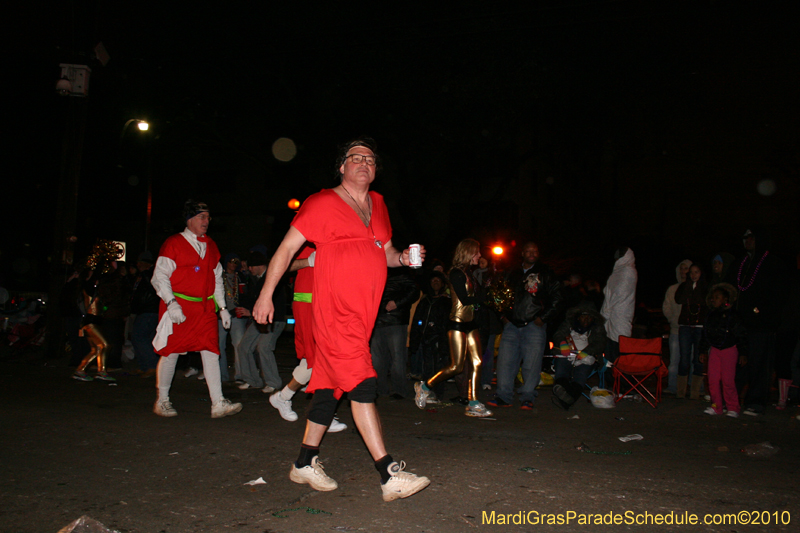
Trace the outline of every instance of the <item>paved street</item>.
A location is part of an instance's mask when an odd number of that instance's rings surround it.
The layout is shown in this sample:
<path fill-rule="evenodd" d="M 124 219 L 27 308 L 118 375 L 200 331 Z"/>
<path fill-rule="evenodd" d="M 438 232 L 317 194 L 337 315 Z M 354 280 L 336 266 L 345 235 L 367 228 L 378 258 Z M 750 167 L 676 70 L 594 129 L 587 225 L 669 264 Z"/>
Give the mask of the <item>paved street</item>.
<path fill-rule="evenodd" d="M 100 382 L 81 383 L 70 379 L 71 368 L 30 357 L 4 358 L 1 364 L 2 420 L 0 499 L 0 532 L 54 532 L 84 514 L 119 532 L 163 533 L 235 531 L 245 533 L 346 531 L 389 532 L 550 531 L 796 531 L 800 516 L 797 408 L 781 412 L 770 409 L 764 417 L 732 419 L 701 414 L 705 404 L 667 397 L 658 409 L 627 400 L 613 410 L 597 410 L 584 400 L 568 413 L 551 405 L 549 389 L 543 389 L 535 411 L 523 412 L 516 407 L 500 409 L 492 421 L 466 418 L 458 405 L 420 412 L 411 401 L 378 401 L 390 454 L 407 462 L 409 470 L 430 477 L 432 485 L 411 499 L 383 503 L 375 469 L 358 434 L 350 430 L 325 437 L 320 455 L 328 474 L 339 482 L 339 490 L 322 494 L 288 480 L 289 463 L 296 458 L 303 431 L 302 415 L 310 401 L 299 393 L 294 404 L 302 422 L 284 422 L 259 390 L 242 391 L 226 384 L 226 396 L 245 405 L 240 415 L 212 421 L 205 383 L 177 374 L 171 398 L 180 416 L 168 420 L 151 414 L 155 381 L 120 373 L 117 385 Z M 689 514 L 738 513 L 757 510 L 759 519 L 771 525 L 714 525 L 677 526 L 617 525 L 579 525 L 581 515 L 638 519 L 645 515 L 670 514 L 677 521 Z M 770 458 L 752 458 L 740 451 L 744 446 L 769 440 L 781 450 Z M 291 337 L 281 339 L 279 365 L 286 381 L 292 367 Z M 570 524 L 545 526 L 513 523 L 559 512 Z M 340 420 L 354 427 L 346 401 L 339 409 Z M 640 433 L 644 440 L 622 443 L 617 437 Z M 261 476 L 267 483 L 252 486 L 244 484 Z"/>

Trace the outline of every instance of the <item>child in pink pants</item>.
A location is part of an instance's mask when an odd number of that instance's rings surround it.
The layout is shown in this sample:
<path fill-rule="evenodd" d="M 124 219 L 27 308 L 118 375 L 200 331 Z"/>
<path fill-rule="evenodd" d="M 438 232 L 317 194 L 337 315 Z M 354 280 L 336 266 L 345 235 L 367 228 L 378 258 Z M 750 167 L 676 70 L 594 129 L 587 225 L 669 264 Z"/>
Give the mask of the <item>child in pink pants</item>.
<path fill-rule="evenodd" d="M 723 404 L 727 409 L 727 416 L 735 418 L 739 416 L 741 410 L 738 399 L 738 393 L 735 382 L 736 363 L 745 364 L 747 347 L 745 331 L 738 314 L 731 306 L 737 297 L 737 291 L 731 284 L 721 283 L 712 287 L 707 298 L 708 305 L 711 310 L 707 316 L 700 351 L 703 362 L 708 359 L 708 379 L 712 404 L 705 412 L 710 415 L 718 415 L 723 413 Z"/>

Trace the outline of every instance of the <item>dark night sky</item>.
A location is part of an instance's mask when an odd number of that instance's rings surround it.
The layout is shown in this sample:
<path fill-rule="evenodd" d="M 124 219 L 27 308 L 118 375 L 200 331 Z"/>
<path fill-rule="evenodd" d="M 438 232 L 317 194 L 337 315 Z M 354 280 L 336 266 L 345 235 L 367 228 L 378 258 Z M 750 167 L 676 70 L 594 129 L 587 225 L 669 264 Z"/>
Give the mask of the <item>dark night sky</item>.
<path fill-rule="evenodd" d="M 54 95 L 59 62 L 77 62 L 101 40 L 112 58 L 105 68 L 93 62 L 77 217 L 78 253 L 100 236 L 128 241 L 134 255 L 143 247 L 146 169 L 151 168 L 154 182 L 153 248 L 180 226 L 180 205 L 189 196 L 206 199 L 216 215 L 210 231 L 223 251 L 243 251 L 258 242 L 276 245 L 292 216 L 285 203 L 332 185 L 334 145 L 360 133 L 375 136 L 386 165 L 373 187 L 387 197 L 398 243 L 421 242 L 445 261 L 457 240 L 471 235 L 486 243 L 534 238 L 563 273 L 574 269 L 602 279 L 609 269 L 608 251 L 613 244 L 629 244 L 639 257 L 640 293 L 657 304 L 678 262 L 688 256 L 705 264 L 723 248 L 739 255 L 739 235 L 753 222 L 770 226 L 782 251 L 792 255 L 798 248 L 798 50 L 791 16 L 753 3 L 709 1 L 674 3 L 623 1 L 530 2 L 519 8 L 493 2 L 429 3 L 421 10 L 410 5 L 312 8 L 299 3 L 274 6 L 156 3 L 76 2 L 41 9 L 34 5 L 16 28 L 10 118 L 16 132 L 5 186 L 7 229 L 0 252 L 3 285 L 18 289 L 39 288 L 49 271 L 43 259 L 51 253 L 67 99 Z M 299 150 L 295 160 L 285 164 L 271 157 L 270 146 L 279 137 L 293 138 Z M 130 128 L 120 141 L 122 125 L 130 118 L 146 118 L 154 127 L 145 138 Z M 764 179 L 775 182 L 775 194 L 763 197 L 756 189 Z"/>

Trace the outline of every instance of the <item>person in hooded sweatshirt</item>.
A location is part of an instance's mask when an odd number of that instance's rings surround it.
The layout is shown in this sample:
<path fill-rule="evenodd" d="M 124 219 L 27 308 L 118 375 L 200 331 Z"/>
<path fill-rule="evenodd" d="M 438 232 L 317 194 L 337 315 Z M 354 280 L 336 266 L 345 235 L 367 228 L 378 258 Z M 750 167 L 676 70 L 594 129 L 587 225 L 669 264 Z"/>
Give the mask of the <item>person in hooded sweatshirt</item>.
<path fill-rule="evenodd" d="M 608 278 L 604 291 L 604 300 L 600 315 L 606 320 L 605 326 L 607 341 L 605 358 L 612 362 L 619 356 L 619 336 L 631 336 L 635 306 L 635 298 L 638 275 L 635 265 L 634 251 L 624 246 L 617 249 L 614 254 L 615 262 L 612 273 Z"/>
<path fill-rule="evenodd" d="M 739 292 L 739 297 L 736 306 L 747 332 L 749 352 L 745 369 L 748 387 L 744 402 L 744 414 L 755 416 L 762 414 L 769 399 L 772 375 L 774 368 L 777 333 L 780 323 L 780 316 L 784 305 L 787 276 L 781 261 L 769 251 L 768 235 L 762 230 L 755 228 L 746 230 L 743 236 L 743 243 L 746 253 L 743 258 L 732 265 L 735 285 Z"/>
<path fill-rule="evenodd" d="M 671 394 L 676 394 L 678 369 L 680 358 L 679 331 L 678 319 L 681 312 L 682 305 L 675 301 L 675 293 L 679 285 L 685 281 L 692 261 L 687 259 L 677 265 L 676 270 L 677 283 L 669 286 L 665 294 L 664 300 L 662 304 L 662 311 L 670 326 L 669 343 L 669 351 L 670 355 L 668 379 L 668 384 L 667 388 L 664 392 Z"/>
<path fill-rule="evenodd" d="M 712 259 L 712 268 L 709 283 L 712 287 L 720 283 L 728 283 L 732 285 L 735 284 L 735 277 L 730 268 L 735 259 L 733 255 L 727 252 L 720 252 Z"/>

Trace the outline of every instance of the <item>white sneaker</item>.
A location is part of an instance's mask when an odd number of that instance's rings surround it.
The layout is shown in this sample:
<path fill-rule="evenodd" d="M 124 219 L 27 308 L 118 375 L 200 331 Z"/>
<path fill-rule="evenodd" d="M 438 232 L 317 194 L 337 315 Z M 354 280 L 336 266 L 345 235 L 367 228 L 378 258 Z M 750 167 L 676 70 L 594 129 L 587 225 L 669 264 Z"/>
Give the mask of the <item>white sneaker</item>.
<path fill-rule="evenodd" d="M 191 367 L 185 372 L 184 376 L 187 378 L 198 374 L 199 370 L 193 367 Z"/>
<path fill-rule="evenodd" d="M 706 414 L 711 415 L 716 415 L 718 414 L 713 407 L 709 407 L 704 410 L 705 415 Z"/>
<path fill-rule="evenodd" d="M 486 384 L 482 385 L 482 390 L 486 390 L 487 391 L 491 390 L 491 385 L 489 384 Z"/>
<path fill-rule="evenodd" d="M 251 388 L 251 385 L 248 383 L 247 382 L 240 384 L 237 389 L 244 390 Z"/>
<path fill-rule="evenodd" d="M 383 500 L 387 502 L 402 498 L 408 497 L 422 490 L 430 484 L 430 480 L 426 477 L 403 471 L 406 465 L 403 461 L 399 464 L 394 461 L 388 468 L 391 475 L 390 479 L 386 483 L 381 486 L 383 494 Z"/>
<path fill-rule="evenodd" d="M 298 469 L 294 463 L 289 475 L 290 480 L 296 483 L 303 484 L 308 484 L 317 491 L 331 491 L 338 488 L 338 483 L 327 475 L 317 457 L 315 456 L 312 460 L 311 465 Z"/>
<path fill-rule="evenodd" d="M 269 403 L 278 410 L 281 417 L 285 420 L 292 422 L 297 421 L 298 417 L 297 413 L 292 410 L 292 401 L 283 399 L 280 392 L 276 392 L 270 396 Z"/>
<path fill-rule="evenodd" d="M 169 399 L 164 400 L 156 400 L 153 411 L 156 414 L 163 417 L 173 417 L 178 415 L 177 411 L 173 407 Z"/>
<path fill-rule="evenodd" d="M 334 417 L 330 425 L 327 430 L 328 433 L 334 433 L 343 431 L 347 429 L 347 425 L 341 422 L 335 417 Z"/>
<path fill-rule="evenodd" d="M 220 418 L 238 413 L 242 410 L 242 403 L 233 403 L 223 397 L 216 405 L 212 405 L 211 414 L 211 418 Z"/>
<path fill-rule="evenodd" d="M 737 418 L 739 417 L 739 413 L 735 411 L 731 411 L 729 410 L 726 414 L 726 416 L 733 418 Z"/>
<path fill-rule="evenodd" d="M 268 394 L 275 392 L 276 390 L 275 388 L 268 385 L 265 386 L 265 387 L 261 389 L 263 393 Z"/>
<path fill-rule="evenodd" d="M 200 371 L 197 377 L 197 379 L 201 381 L 205 381 L 205 377 L 204 372 Z"/>
<path fill-rule="evenodd" d="M 468 405 L 465 409 L 465 415 L 472 417 L 488 417 L 492 415 L 492 411 L 487 408 L 484 404 L 480 403 L 476 405 Z"/>
<path fill-rule="evenodd" d="M 441 402 L 436 396 L 434 392 L 432 390 L 428 392 L 426 400 L 426 405 L 433 405 L 440 404 Z"/>
<path fill-rule="evenodd" d="M 419 409 L 424 409 L 426 404 L 427 398 L 430 393 L 430 391 L 425 390 L 423 386 L 425 382 L 420 381 L 414 384 L 415 392 L 415 403 Z"/>

